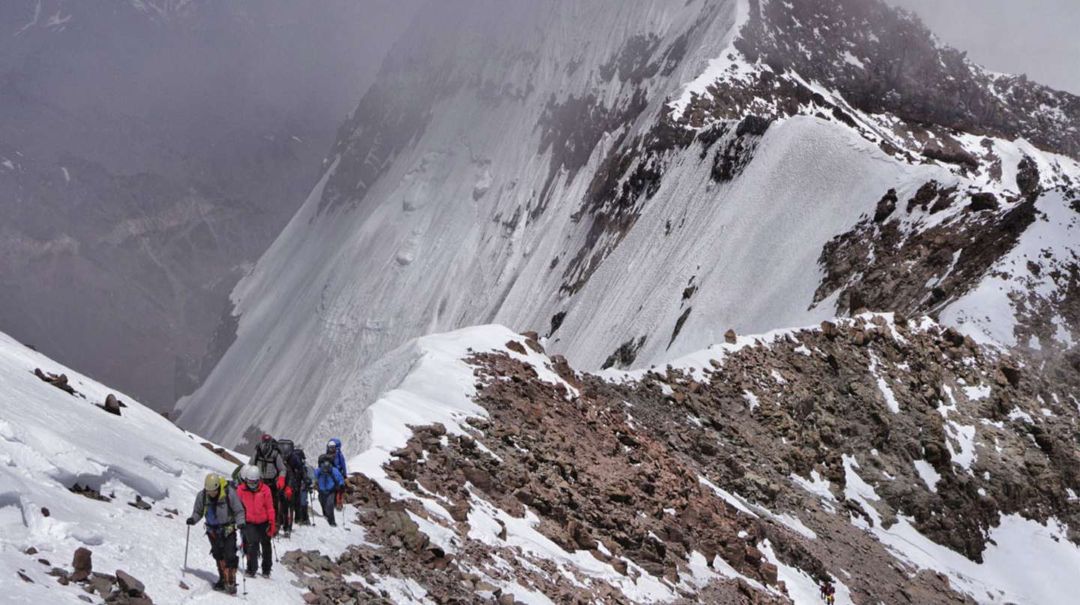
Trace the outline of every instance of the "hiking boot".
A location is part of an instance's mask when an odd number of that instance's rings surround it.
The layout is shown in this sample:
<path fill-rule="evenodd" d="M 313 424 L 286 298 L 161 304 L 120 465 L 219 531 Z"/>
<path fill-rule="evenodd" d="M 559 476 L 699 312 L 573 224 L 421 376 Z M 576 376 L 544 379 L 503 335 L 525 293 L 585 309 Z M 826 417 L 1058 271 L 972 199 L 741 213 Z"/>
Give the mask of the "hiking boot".
<path fill-rule="evenodd" d="M 224 579 L 222 578 L 212 585 L 212 590 L 220 592 L 224 592 L 226 588 L 226 584 Z"/>
<path fill-rule="evenodd" d="M 263 578 L 269 578 L 270 576 L 270 572 L 269 570 L 265 570 L 261 574 Z"/>
<path fill-rule="evenodd" d="M 256 572 L 253 570 L 245 570 L 244 575 L 245 577 L 252 578 L 256 577 Z"/>

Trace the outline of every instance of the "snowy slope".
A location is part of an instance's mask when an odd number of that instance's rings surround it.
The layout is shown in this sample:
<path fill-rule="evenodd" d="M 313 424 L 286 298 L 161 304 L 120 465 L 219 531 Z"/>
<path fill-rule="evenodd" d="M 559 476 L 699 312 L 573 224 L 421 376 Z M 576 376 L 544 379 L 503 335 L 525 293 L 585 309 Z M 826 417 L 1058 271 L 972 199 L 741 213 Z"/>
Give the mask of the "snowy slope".
<path fill-rule="evenodd" d="M 0 333 L 0 567 L 1 603 L 79 603 L 86 592 L 78 585 L 62 586 L 46 573 L 54 566 L 70 571 L 73 552 L 80 547 L 92 549 L 94 570 L 112 575 L 120 569 L 141 580 L 156 603 L 222 603 L 235 601 L 210 590 L 209 583 L 217 579 L 201 524 L 192 528 L 188 574 L 183 575 L 186 524 L 196 494 L 207 472 L 231 473 L 234 465 L 203 447 L 204 440 L 177 428 L 159 414 L 120 394 L 127 406 L 119 418 L 94 406 L 114 391 L 52 361 Z M 331 555 L 344 549 L 347 542 L 359 540 L 362 534 L 320 526 L 299 530 L 289 542 L 279 541 L 278 548 L 317 548 Z M 278 565 L 274 580 L 248 581 L 249 598 L 265 602 L 298 602 L 301 591 L 289 583 L 293 576 Z M 34 377 L 34 368 L 68 375 L 71 385 L 86 398 L 70 395 Z M 102 502 L 68 491 L 75 482 L 114 497 L 111 502 Z M 138 495 L 153 505 L 148 512 L 127 505 Z M 33 583 L 15 577 L 21 570 Z M 29 547 L 39 552 L 32 556 L 24 554 Z M 178 517 L 166 512 L 166 508 L 180 511 Z M 191 589 L 179 588 L 183 580 Z"/>
<path fill-rule="evenodd" d="M 1072 157 L 1039 149 L 1007 132 L 989 138 L 860 108 L 840 91 L 859 64 L 872 76 L 872 58 L 830 63 L 847 78 L 829 83 L 750 59 L 737 50 L 740 32 L 761 11 L 812 9 L 790 3 L 727 1 L 599 5 L 568 2 L 517 3 L 497 17 L 481 0 L 452 9 L 430 6 L 388 60 L 378 81 L 343 127 L 330 167 L 291 223 L 233 293 L 238 321 L 236 340 L 201 389 L 178 404 L 181 425 L 234 445 L 260 430 L 298 426 L 307 437 L 325 413 L 344 400 L 371 401 L 354 379 L 412 337 L 488 322 L 551 335 L 550 347 L 581 368 L 645 367 L 716 343 L 729 328 L 745 334 L 808 323 L 849 311 L 850 291 L 861 288 L 883 294 L 873 309 L 937 313 L 987 276 L 992 263 L 965 263 L 948 298 L 933 308 L 927 301 L 935 284 L 917 271 L 924 258 L 886 263 L 905 274 L 864 285 L 862 268 L 873 256 L 832 259 L 824 253 L 838 237 L 861 242 L 856 226 L 870 221 L 884 195 L 898 197 L 894 220 L 903 243 L 933 229 L 963 225 L 965 239 L 1006 223 L 1010 212 L 1024 204 L 1019 181 L 1047 189 L 1080 180 L 1080 168 Z M 955 202 L 942 212 L 911 204 L 929 182 L 954 192 Z M 981 191 L 1001 201 L 997 211 L 971 212 L 968 199 Z M 995 90 L 986 94 L 1014 111 L 1026 97 Z M 987 78 L 977 67 L 943 54 L 952 69 Z M 1019 178 L 1018 164 L 1029 156 L 1039 176 Z M 832 0 L 816 6 L 881 5 L 869 0 Z M 869 36 L 861 25 L 837 27 L 840 36 Z M 790 44 L 812 41 L 809 33 L 780 32 Z M 927 41 L 931 60 L 945 51 Z M 914 91 L 913 107 L 926 100 Z M 823 284 L 836 271 L 837 284 Z"/>

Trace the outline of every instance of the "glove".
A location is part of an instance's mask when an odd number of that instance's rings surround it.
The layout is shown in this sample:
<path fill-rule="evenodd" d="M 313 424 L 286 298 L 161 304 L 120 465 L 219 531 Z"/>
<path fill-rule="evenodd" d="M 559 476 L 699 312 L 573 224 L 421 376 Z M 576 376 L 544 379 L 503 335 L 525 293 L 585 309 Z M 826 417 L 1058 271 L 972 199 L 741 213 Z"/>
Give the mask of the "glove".
<path fill-rule="evenodd" d="M 284 490 L 285 498 L 291 500 L 293 496 L 293 492 L 291 488 L 292 487 L 285 487 Z"/>
<path fill-rule="evenodd" d="M 280 475 L 277 479 L 277 488 L 279 491 L 284 489 L 285 487 L 285 477 Z"/>
<path fill-rule="evenodd" d="M 245 523 L 237 523 L 236 526 L 237 530 L 241 530 L 241 531 L 245 529 L 246 525 Z"/>
<path fill-rule="evenodd" d="M 186 519 L 186 523 L 188 526 L 192 526 L 196 524 L 197 520 L 192 517 L 190 517 Z"/>
<path fill-rule="evenodd" d="M 276 524 L 271 524 L 268 530 L 268 537 L 273 538 L 276 534 L 277 529 Z"/>

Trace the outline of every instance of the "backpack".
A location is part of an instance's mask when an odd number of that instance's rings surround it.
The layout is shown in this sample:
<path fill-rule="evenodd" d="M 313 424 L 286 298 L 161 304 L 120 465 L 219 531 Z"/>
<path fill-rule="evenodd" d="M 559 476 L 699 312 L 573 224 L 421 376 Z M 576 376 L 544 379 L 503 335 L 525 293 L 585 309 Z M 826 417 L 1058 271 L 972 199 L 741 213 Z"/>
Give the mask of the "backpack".
<path fill-rule="evenodd" d="M 285 439 L 281 439 L 276 441 L 278 450 L 284 460 L 288 460 L 295 448 L 294 442 L 291 440 Z"/>
<path fill-rule="evenodd" d="M 305 481 L 306 473 L 306 458 L 303 450 L 298 448 L 293 450 L 290 456 L 286 459 L 287 475 L 287 481 L 294 490 L 300 489 Z"/>

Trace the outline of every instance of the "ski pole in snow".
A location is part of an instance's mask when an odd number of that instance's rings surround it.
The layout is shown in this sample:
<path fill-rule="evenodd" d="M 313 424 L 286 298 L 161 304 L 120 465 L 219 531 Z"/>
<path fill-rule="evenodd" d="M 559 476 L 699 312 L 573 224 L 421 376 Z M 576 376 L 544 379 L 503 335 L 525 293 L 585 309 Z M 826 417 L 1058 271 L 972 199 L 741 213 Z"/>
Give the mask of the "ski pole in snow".
<path fill-rule="evenodd" d="M 185 552 L 183 573 L 183 577 L 186 578 L 186 572 L 188 568 L 188 553 L 190 538 L 190 531 L 191 527 L 190 524 L 187 528 L 185 544 Z"/>

